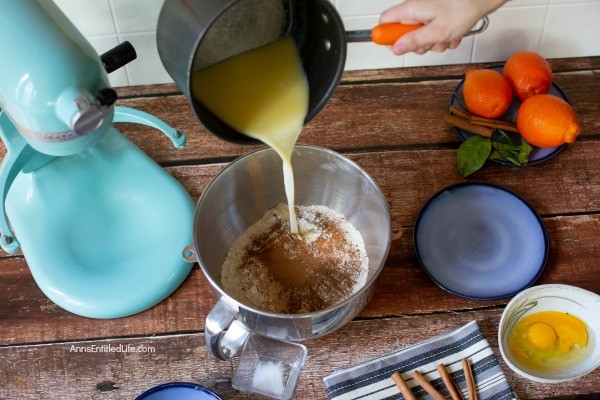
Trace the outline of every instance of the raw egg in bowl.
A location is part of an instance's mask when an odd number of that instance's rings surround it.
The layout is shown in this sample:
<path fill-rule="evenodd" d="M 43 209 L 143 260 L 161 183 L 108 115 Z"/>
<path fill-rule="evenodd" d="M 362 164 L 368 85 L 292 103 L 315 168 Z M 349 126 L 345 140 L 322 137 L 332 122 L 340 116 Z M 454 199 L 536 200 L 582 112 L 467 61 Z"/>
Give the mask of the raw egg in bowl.
<path fill-rule="evenodd" d="M 509 302 L 501 317 L 498 337 L 501 355 L 509 367 L 518 374 L 534 381 L 552 383 L 576 379 L 592 371 L 600 365 L 600 296 L 586 290 L 568 285 L 551 284 L 532 287 L 521 292 Z"/>

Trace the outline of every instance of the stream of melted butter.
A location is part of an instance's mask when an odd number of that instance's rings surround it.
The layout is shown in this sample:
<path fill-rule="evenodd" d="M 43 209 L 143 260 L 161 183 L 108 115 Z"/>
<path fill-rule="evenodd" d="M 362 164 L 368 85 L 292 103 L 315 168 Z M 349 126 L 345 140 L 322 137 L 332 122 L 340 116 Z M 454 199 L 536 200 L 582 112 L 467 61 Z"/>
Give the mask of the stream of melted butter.
<path fill-rule="evenodd" d="M 238 131 L 263 142 L 275 150 L 283 160 L 284 182 L 290 217 L 290 225 L 292 233 L 298 233 L 297 219 L 294 210 L 294 179 L 291 158 L 294 146 L 301 132 L 308 109 L 309 97 L 309 87 L 297 48 L 292 38 L 285 37 L 267 45 L 235 56 L 208 67 L 193 72 L 192 80 L 193 94 L 205 107 L 227 124 Z"/>

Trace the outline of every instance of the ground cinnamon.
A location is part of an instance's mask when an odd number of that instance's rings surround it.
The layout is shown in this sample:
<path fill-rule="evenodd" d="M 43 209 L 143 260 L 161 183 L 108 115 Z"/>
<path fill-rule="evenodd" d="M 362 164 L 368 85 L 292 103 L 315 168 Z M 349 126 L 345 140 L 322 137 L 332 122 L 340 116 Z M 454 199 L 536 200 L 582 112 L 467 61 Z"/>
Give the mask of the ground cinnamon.
<path fill-rule="evenodd" d="M 333 224 L 324 223 L 319 227 L 331 235 L 332 240 L 319 240 L 309 243 L 287 230 L 270 244 L 266 250 L 254 255 L 256 261 L 264 265 L 270 272 L 274 280 L 278 282 L 284 289 L 290 291 L 286 313 L 297 313 L 307 307 L 312 311 L 322 309 L 332 305 L 332 299 L 343 299 L 352 294 L 352 288 L 354 283 L 353 276 L 358 274 L 357 265 L 349 264 L 344 270 L 338 270 L 339 258 L 335 246 L 343 247 L 342 234 Z"/>
<path fill-rule="evenodd" d="M 329 307 L 349 297 L 365 284 L 368 271 L 368 259 L 360 233 L 340 214 L 324 206 L 297 207 L 300 235 L 290 233 L 289 223 L 279 212 L 279 206 L 240 236 L 228 253 L 222 269 L 221 281 L 225 290 L 233 297 L 246 304 L 266 311 L 289 314 L 312 312 Z"/>

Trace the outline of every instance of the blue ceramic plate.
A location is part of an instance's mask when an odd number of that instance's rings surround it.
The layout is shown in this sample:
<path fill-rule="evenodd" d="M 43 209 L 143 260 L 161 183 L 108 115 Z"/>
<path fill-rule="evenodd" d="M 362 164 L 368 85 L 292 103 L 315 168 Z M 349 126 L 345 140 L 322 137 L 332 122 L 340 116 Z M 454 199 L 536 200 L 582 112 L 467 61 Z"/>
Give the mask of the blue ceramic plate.
<path fill-rule="evenodd" d="M 511 297 L 523 289 L 533 284 L 541 274 L 547 261 L 549 250 L 549 239 L 542 220 L 532 207 L 518 195 L 502 187 L 490 184 L 469 182 L 455 185 L 438 192 L 423 207 L 415 223 L 414 244 L 418 260 L 434 282 L 447 291 L 462 297 L 479 300 L 493 300 Z"/>
<path fill-rule="evenodd" d="M 525 165 L 534 165 L 539 164 L 548 160 L 560 153 L 566 146 L 566 144 L 559 147 L 545 148 L 534 147 L 529 157 L 529 162 Z M 511 105 L 505 114 L 497 119 L 508 122 L 514 123 L 517 113 L 518 108 L 522 101 L 514 96 Z M 464 110 L 463 99 L 463 91 L 464 78 L 459 84 L 452 95 L 450 104 L 458 107 Z M 556 84 L 552 83 L 548 93 L 563 99 L 570 104 L 570 102 L 565 94 Z M 464 141 L 475 134 L 455 127 L 455 130 L 461 140 Z M 507 160 L 492 160 L 492 161 L 508 165 L 515 165 Z M 489 68 L 502 73 L 502 65 Z M 499 139 L 501 135 L 495 132 L 493 138 Z"/>
<path fill-rule="evenodd" d="M 160 385 L 150 389 L 139 396 L 136 400 L 212 400 L 221 400 L 221 398 L 211 391 L 202 386 L 190 383 L 180 382 L 173 382 Z"/>

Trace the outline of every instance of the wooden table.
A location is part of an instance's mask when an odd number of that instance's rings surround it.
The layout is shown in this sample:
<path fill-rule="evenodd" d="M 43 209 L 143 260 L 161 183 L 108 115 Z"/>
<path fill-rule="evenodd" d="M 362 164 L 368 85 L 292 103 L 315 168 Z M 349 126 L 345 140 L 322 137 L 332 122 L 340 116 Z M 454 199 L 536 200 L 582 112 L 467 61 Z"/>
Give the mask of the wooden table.
<path fill-rule="evenodd" d="M 374 177 L 387 199 L 393 219 L 403 227 L 404 235 L 392 247 L 373 299 L 354 321 L 333 334 L 305 343 L 310 352 L 296 392 L 299 399 L 326 398 L 322 378 L 334 371 L 436 335 L 476 319 L 501 361 L 497 346 L 498 320 L 507 301 L 471 301 L 454 296 L 434 285 L 417 262 L 412 243 L 412 227 L 420 207 L 438 190 L 463 180 L 454 166 L 459 141 L 453 130 L 441 123 L 454 89 L 471 65 L 448 66 L 353 72 L 346 74 L 341 85 L 321 113 L 305 129 L 299 142 L 327 147 L 348 155 Z M 229 383 L 236 363 L 215 361 L 203 345 L 204 318 L 215 302 L 205 279 L 197 266 L 176 293 L 152 309 L 131 317 L 109 320 L 86 319 L 64 311 L 49 301 L 36 286 L 22 255 L 0 257 L 0 399 L 130 399 L 157 384 L 174 381 L 190 381 L 209 387 L 226 399 L 248 398 L 232 389 Z M 600 57 L 551 60 L 556 82 L 569 97 L 579 117 L 583 132 L 577 142 L 553 159 L 539 166 L 522 168 L 488 164 L 467 180 L 497 183 L 522 195 L 542 216 L 551 240 L 550 259 L 538 283 L 565 283 L 600 293 Z M 175 151 L 165 137 L 148 127 L 120 124 L 116 127 L 176 177 L 196 200 L 211 179 L 229 162 L 253 149 L 223 142 L 202 130 L 185 99 L 174 85 L 121 88 L 119 104 L 150 112 L 188 133 L 188 147 Z M 563 398 L 600 398 L 600 368 L 583 379 L 557 385 L 539 384 L 520 378 L 502 363 L 506 376 L 522 399 Z M 121 346 L 147 351 L 82 353 L 70 351 L 73 346 Z"/>

